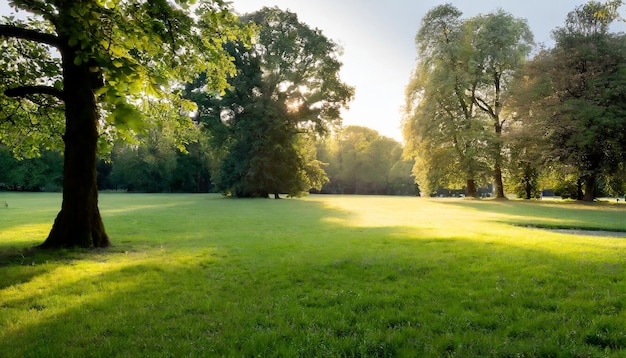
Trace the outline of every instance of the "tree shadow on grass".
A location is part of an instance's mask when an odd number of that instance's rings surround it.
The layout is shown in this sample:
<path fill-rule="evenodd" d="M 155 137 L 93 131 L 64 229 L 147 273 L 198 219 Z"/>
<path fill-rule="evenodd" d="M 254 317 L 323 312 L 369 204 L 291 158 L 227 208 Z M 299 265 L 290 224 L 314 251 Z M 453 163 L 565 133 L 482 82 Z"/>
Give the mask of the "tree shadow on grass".
<path fill-rule="evenodd" d="M 2 275 L 0 278 L 0 290 L 12 286 L 30 281 L 32 278 L 47 272 L 47 268 L 36 264 L 33 260 L 34 255 L 31 249 L 26 249 L 4 248 L 0 248 L 0 271 L 2 271 Z"/>
<path fill-rule="evenodd" d="M 626 232 L 626 207 L 620 207 L 599 203 L 582 204 L 578 203 L 569 203 L 506 201 L 485 200 L 481 201 L 441 201 L 441 205 L 449 205 L 489 213 L 509 215 L 509 220 L 500 220 L 496 222 L 518 226 L 551 229 L 566 229 L 603 231 Z"/>
<path fill-rule="evenodd" d="M 586 263 L 573 256 L 556 255 L 534 248 L 479 244 L 471 240 L 443 237 L 423 238 L 415 227 L 374 227 L 349 225 L 351 213 L 315 202 L 295 201 L 221 201 L 210 207 L 220 212 L 197 213 L 197 207 L 180 208 L 182 218 L 161 218 L 165 225 L 145 226 L 144 236 L 102 253 L 104 259 L 98 272 L 85 271 L 82 260 L 89 261 L 89 254 L 74 261 L 76 277 L 59 278 L 42 287 L 4 295 L 11 298 L 0 306 L 7 317 L 0 333 L 0 350 L 22 356 L 379 356 L 418 355 L 424 356 L 549 355 L 565 351 L 597 357 L 612 349 L 619 355 L 626 347 L 626 338 L 615 333 L 622 310 L 624 263 L 607 267 L 600 265 L 568 275 L 562 273 Z M 137 248 L 146 242 L 145 252 L 132 251 L 128 259 L 120 261 L 125 247 Z M 162 234 L 163 230 L 178 223 L 177 238 Z M 139 226 L 152 223 L 149 214 L 139 218 Z M 588 285 L 593 287 L 589 294 L 577 291 Z M 52 266 L 57 269 L 63 264 L 61 259 Z M 212 229 L 199 235 L 198 228 Z"/>
<path fill-rule="evenodd" d="M 551 277 L 562 268 L 575 263 L 552 257 L 559 265 L 535 276 L 523 273 L 536 261 L 518 262 L 520 271 L 506 271 L 503 263 L 492 264 L 480 254 L 488 255 L 492 251 L 474 252 L 476 259 L 464 251 L 476 243 L 452 239 L 429 243 L 430 253 L 411 254 L 388 240 L 386 244 L 380 243 L 354 252 L 314 249 L 293 256 L 289 251 L 275 256 L 272 246 L 257 254 L 269 256 L 263 263 L 240 253 L 225 257 L 200 257 L 182 262 L 161 257 L 82 277 L 79 281 L 37 290 L 23 297 L 4 303 L 2 309 L 11 310 L 10 321 L 25 321 L 1 333 L 0 349 L 21 356 L 391 356 L 407 354 L 438 356 L 454 353 L 463 356 L 529 354 L 548 355 L 552 352 L 574 349 L 583 355 L 600 356 L 605 348 L 617 352 L 626 348 L 626 340 L 613 331 L 615 323 L 603 317 L 616 317 L 622 309 L 615 297 L 617 287 L 603 287 L 590 303 L 573 304 L 569 301 L 584 298 L 575 295 L 581 277 Z M 365 240 L 392 236 L 399 228 L 365 228 Z M 563 332 L 560 325 L 575 326 L 578 333 Z M 420 250 L 417 241 L 412 249 Z M 387 252 L 378 245 L 387 245 Z"/>
<path fill-rule="evenodd" d="M 71 250 L 64 249 L 60 250 L 43 250 L 36 247 L 20 248 L 5 246 L 0 246 L 0 271 L 2 274 L 0 277 L 0 290 L 12 286 L 27 283 L 34 278 L 47 273 L 61 266 L 69 265 L 75 262 L 91 256 L 95 252 L 103 252 L 100 249 L 94 250 L 81 249 Z"/>
<path fill-rule="evenodd" d="M 53 219 L 49 222 L 29 222 L 30 218 L 26 215 L 22 214 L 24 222 L 3 229 L 7 233 L 25 227 L 45 226 L 45 230 L 33 229 L 27 233 L 32 236 L 32 231 L 40 231 L 41 241 L 24 241 L 25 247 L 20 247 L 16 242 L 0 243 L 0 289 L 28 282 L 35 277 L 48 272 L 57 267 L 92 257 L 96 254 L 100 255 L 115 254 L 122 252 L 130 252 L 157 247 L 161 244 L 150 239 L 155 234 L 149 235 L 151 227 L 155 226 L 155 218 L 162 216 L 165 211 L 170 217 L 175 216 L 177 206 L 184 206 L 189 201 L 187 196 L 179 196 L 183 198 L 177 203 L 169 202 L 172 196 L 124 195 L 115 194 L 113 195 L 103 195 L 104 203 L 100 205 L 104 218 L 111 220 L 106 226 L 109 236 L 112 231 L 115 236 L 112 247 L 105 250 L 97 249 L 69 249 L 47 250 L 36 248 L 39 244 L 43 243 Z M 36 197 L 31 194 L 25 198 L 31 201 L 36 201 Z M 145 232 L 148 240 L 136 240 Z M 29 210 L 34 204 L 24 205 L 22 211 Z M 115 198 L 112 206 L 106 204 L 107 199 Z M 56 209 L 44 208 L 40 210 L 54 213 Z M 174 222 L 169 228 L 176 228 Z M 13 202 L 21 202 L 17 197 Z M 119 234 L 121 240 L 115 240 Z M 116 226 L 121 228 L 121 235 Z M 158 235 L 164 234 L 159 231 Z"/>

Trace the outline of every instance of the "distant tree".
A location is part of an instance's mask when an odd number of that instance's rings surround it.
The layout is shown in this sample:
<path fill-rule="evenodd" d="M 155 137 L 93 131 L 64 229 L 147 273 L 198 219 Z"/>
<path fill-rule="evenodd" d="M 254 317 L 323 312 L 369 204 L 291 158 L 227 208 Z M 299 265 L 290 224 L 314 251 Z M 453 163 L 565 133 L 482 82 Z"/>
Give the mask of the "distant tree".
<path fill-rule="evenodd" d="M 327 171 L 330 181 L 322 188 L 322 192 L 348 194 L 415 195 L 415 187 L 411 173 L 412 162 L 402 159 L 402 145 L 395 140 L 382 136 L 375 130 L 359 126 L 347 126 L 334 135 L 332 139 L 319 144 L 320 160 L 328 163 Z"/>
<path fill-rule="evenodd" d="M 554 188 L 547 179 L 547 175 L 551 170 L 551 164 L 548 159 L 548 143 L 542 117 L 538 105 L 544 98 L 546 93 L 550 92 L 547 78 L 542 75 L 545 74 L 547 62 L 543 60 L 548 56 L 548 51 L 542 49 L 533 58 L 525 63 L 522 70 L 518 71 L 506 94 L 506 100 L 509 104 L 508 133 L 502 135 L 509 151 L 507 170 L 509 174 L 509 182 L 508 189 L 523 198 L 530 199 L 540 196 L 540 186 L 543 182 L 549 188 Z"/>
<path fill-rule="evenodd" d="M 208 145 L 201 141 L 187 145 L 187 153 L 177 151 L 176 162 L 176 168 L 172 176 L 170 186 L 170 191 L 179 192 L 205 193 L 213 190 L 213 186 L 211 172 L 211 167 L 214 161 L 211 154 Z"/>
<path fill-rule="evenodd" d="M 609 196 L 620 197 L 624 197 L 626 193 L 626 163 L 620 163 L 614 173 L 608 176 L 604 176 L 604 192 Z"/>
<path fill-rule="evenodd" d="M 27 159 L 16 159 L 9 148 L 0 145 L 0 189 L 27 191 L 43 191 L 41 190 L 53 191 L 60 190 L 62 183 L 62 157 L 57 151 L 43 151 L 40 157 Z"/>
<path fill-rule="evenodd" d="M 551 75 L 559 102 L 549 124 L 552 130 L 551 141 L 560 159 L 576 167 L 580 178 L 584 184 L 584 201 L 594 200 L 598 177 L 605 175 L 610 175 L 617 172 L 621 163 L 626 161 L 626 85 L 626 37 L 620 34 L 612 34 L 608 32 L 608 26 L 616 17 L 610 16 L 600 18 L 596 15 L 603 5 L 596 2 L 590 2 L 579 7 L 568 15 L 565 27 L 556 30 L 554 34 L 556 45 L 553 52 L 555 68 Z"/>
<path fill-rule="evenodd" d="M 366 193 L 371 189 L 377 178 L 388 173 L 375 172 L 372 154 L 373 154 L 372 146 L 379 137 L 379 133 L 372 129 L 359 126 L 348 126 L 339 132 L 335 139 L 337 142 L 337 151 L 334 159 L 339 167 L 336 179 L 342 186 L 342 192 L 347 194 Z"/>
<path fill-rule="evenodd" d="M 162 97 L 177 97 L 172 85 L 182 80 L 190 80 L 195 74 L 203 71 L 210 74 L 209 87 L 215 89 L 225 88 L 225 75 L 233 70 L 229 55 L 221 47 L 223 42 L 244 36 L 226 4 L 221 1 L 204 1 L 196 5 L 195 16 L 190 9 L 191 0 L 177 0 L 173 3 L 163 0 L 96 0 L 74 1 L 50 0 L 11 0 L 9 4 L 36 16 L 24 22 L 5 17 L 0 25 L 0 65 L 3 69 L 0 93 L 0 140 L 19 151 L 35 155 L 39 146 L 64 149 L 63 204 L 50 233 L 42 247 L 104 247 L 110 244 L 99 213 L 96 174 L 96 154 L 99 141 L 117 131 L 141 128 L 141 118 L 133 105 L 139 96 Z"/>
<path fill-rule="evenodd" d="M 176 169 L 176 150 L 163 141 L 158 131 L 154 130 L 150 130 L 143 138 L 142 144 L 136 145 L 125 145 L 120 148 L 116 154 L 113 166 L 112 175 L 118 184 L 123 182 L 125 189 L 130 191 L 151 192 L 164 192 L 169 191 L 169 186 L 173 174 Z"/>
<path fill-rule="evenodd" d="M 396 195 L 408 195 L 417 196 L 421 195 L 419 186 L 415 183 L 415 179 L 412 174 L 412 170 L 414 165 L 414 161 L 405 159 L 403 156 L 403 148 L 399 146 L 394 149 L 393 156 L 397 159 L 390 169 L 389 176 L 390 187 L 389 194 Z"/>
<path fill-rule="evenodd" d="M 222 95 L 205 94 L 189 86 L 188 94 L 199 106 L 198 118 L 210 133 L 215 147 L 224 153 L 223 161 L 216 179 L 222 192 L 242 197 L 266 197 L 270 194 L 285 192 L 291 195 L 298 195 L 312 188 L 320 188 L 325 180 L 325 175 L 320 162 L 316 160 L 310 142 L 313 136 L 326 134 L 329 127 L 340 122 L 340 109 L 345 106 L 352 96 L 354 90 L 339 80 L 339 71 L 341 64 L 338 59 L 339 50 L 336 44 L 325 37 L 319 30 L 313 29 L 299 21 L 296 14 L 276 8 L 264 8 L 258 12 L 241 17 L 243 21 L 258 26 L 259 34 L 253 47 L 248 49 L 237 42 L 225 45 L 235 60 L 239 73 L 230 79 L 231 87 Z"/>
<path fill-rule="evenodd" d="M 504 107 L 504 95 L 509 81 L 522 64 L 532 45 L 532 35 L 525 21 L 501 11 L 462 20 L 460 11 L 450 4 L 436 6 L 424 16 L 416 37 L 419 59 L 416 69 L 406 91 L 406 117 L 403 125 L 408 154 L 416 157 L 415 175 L 423 188 L 431 191 L 440 186 L 460 186 L 459 178 L 464 178 L 468 197 L 477 195 L 475 179 L 483 176 L 487 166 L 491 167 L 496 197 L 504 198 L 502 171 L 504 157 L 502 133 L 505 121 L 502 114 Z"/>

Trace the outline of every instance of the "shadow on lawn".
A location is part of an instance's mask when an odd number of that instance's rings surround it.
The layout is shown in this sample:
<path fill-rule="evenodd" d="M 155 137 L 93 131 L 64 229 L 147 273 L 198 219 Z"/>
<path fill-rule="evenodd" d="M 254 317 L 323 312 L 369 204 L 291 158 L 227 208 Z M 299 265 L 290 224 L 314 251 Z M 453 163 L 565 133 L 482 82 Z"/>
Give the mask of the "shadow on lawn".
<path fill-rule="evenodd" d="M 71 250 L 42 250 L 35 247 L 31 247 L 22 249 L 13 247 L 4 246 L 0 246 L 0 290 L 12 286 L 27 283 L 37 276 L 47 273 L 60 266 L 72 264 L 75 261 L 83 259 L 89 256 L 91 252 L 102 252 L 102 249 L 94 250 L 88 250 L 82 249 L 73 251 Z"/>
<path fill-rule="evenodd" d="M 131 252 L 161 250 L 183 247 L 185 251 L 208 245 L 218 245 L 237 251 L 250 244 L 261 246 L 272 245 L 279 247 L 290 244 L 279 240 L 291 237 L 298 238 L 298 233 L 313 228 L 323 236 L 326 217 L 347 218 L 348 215 L 337 210 L 329 209 L 318 203 L 295 200 L 230 199 L 215 195 L 204 196 L 200 195 L 184 196 L 184 201 L 162 204 L 157 200 L 172 199 L 170 195 L 155 196 L 157 203 L 148 196 L 134 194 L 121 196 L 125 200 L 134 199 L 125 203 L 123 208 L 116 207 L 110 208 L 105 204 L 101 204 L 105 225 L 113 246 L 107 249 L 45 250 L 36 249 L 37 242 L 32 243 L 27 247 L 18 247 L 14 244 L 0 243 L 0 289 L 28 282 L 33 278 L 71 262 L 89 259 L 95 253 L 105 256 Z M 291 218 L 288 222 L 279 217 L 273 217 L 276 207 L 282 208 Z M 233 238 L 226 234 L 233 231 L 242 231 L 244 236 Z M 258 240 L 269 235 L 278 241 Z M 242 226 L 248 226 L 249 230 L 242 230 Z M 206 233 L 199 235 L 195 230 Z M 198 222 L 206 224 L 199 227 Z"/>
<path fill-rule="evenodd" d="M 622 207 L 601 203 L 592 203 L 586 204 L 567 202 L 562 203 L 546 202 L 541 202 L 481 200 L 459 200 L 457 201 L 441 201 L 440 204 L 457 206 L 462 208 L 497 214 L 504 214 L 510 216 L 510 220 L 497 220 L 501 223 L 517 226 L 532 227 L 548 229 L 564 229 L 605 231 L 626 232 L 626 206 Z"/>
<path fill-rule="evenodd" d="M 591 324 L 576 309 L 568 316 L 569 293 L 578 286 L 580 277 L 556 277 L 558 272 L 577 265 L 576 258 L 559 256 L 531 248 L 508 248 L 507 255 L 519 255 L 519 262 L 496 261 L 506 248 L 461 239 L 405 240 L 407 234 L 416 228 L 394 227 L 354 227 L 343 224 L 352 214 L 309 201 L 222 200 L 202 214 L 195 206 L 182 210 L 182 215 L 158 227 L 150 226 L 150 215 L 141 215 L 137 222 L 145 237 L 157 237 L 162 228 L 176 225 L 179 237 L 158 243 L 120 237 L 115 249 L 98 253 L 106 258 L 146 243 L 145 257 L 137 255 L 115 268 L 96 273 L 82 272 L 78 281 L 48 285 L 1 304 L 1 309 L 12 309 L 11 322 L 29 319 L 30 323 L 14 325 L 0 334 L 0 351 L 13 352 L 17 356 L 373 356 L 419 355 L 427 356 L 526 355 L 549 355 L 572 347 L 561 344 L 576 344 L 579 355 L 600 356 L 604 348 L 625 349 L 626 338 L 611 335 L 611 327 Z M 569 337 L 545 337 L 551 328 L 557 332 L 566 319 L 588 322 Z M 617 288 L 602 288 L 593 300 L 614 302 L 614 310 L 621 311 Z M 62 254 L 44 270 L 23 277 L 30 279 L 65 264 L 66 258 Z M 505 206 L 486 206 L 460 202 L 453 205 L 476 205 L 476 210 L 504 210 Z M 245 225 L 251 228 L 241 231 L 241 237 L 232 237 L 233 225 Z M 530 268 L 539 262 L 547 266 L 538 278 Z M 598 285 L 599 272 L 590 272 L 583 279 Z M 195 235 L 201 219 L 208 235 Z M 89 259 L 89 254 L 80 254 L 72 264 L 80 265 L 80 258 Z M 505 265 L 516 266 L 515 271 L 503 273 Z M 552 296 L 542 286 L 554 285 Z M 20 266 L 16 259 L 10 268 Z M 521 285 L 532 281 L 530 288 Z M 534 317 L 546 314 L 534 322 Z"/>
<path fill-rule="evenodd" d="M 35 277 L 47 272 L 48 268 L 36 264 L 35 255 L 32 249 L 26 249 L 22 250 L 13 248 L 0 247 L 0 272 L 2 272 L 2 276 L 0 278 L 0 290 L 4 289 L 11 286 L 28 282 Z"/>
<path fill-rule="evenodd" d="M 501 267 L 485 265 L 461 268 L 452 265 L 464 248 L 474 243 L 452 240 L 439 243 L 450 248 L 458 245 L 460 252 L 436 251 L 437 258 L 401 256 L 398 251 L 389 255 L 378 247 L 349 253 L 336 252 L 329 258 L 320 258 L 321 251 L 310 250 L 286 261 L 274 256 L 261 263 L 238 256 L 212 260 L 198 259 L 173 264 L 167 260 L 131 263 L 125 267 L 86 277 L 77 282 L 37 290 L 19 299 L 3 303 L 2 308 L 17 311 L 16 321 L 28 319 L 30 323 L 18 325 L 1 333 L 0 350 L 13 352 L 18 356 L 359 356 L 383 357 L 403 355 L 442 356 L 456 354 L 463 356 L 533 354 L 546 356 L 575 346 L 581 355 L 598 356 L 606 349 L 625 349 L 626 339 L 614 334 L 610 325 L 584 323 L 568 339 L 567 346 L 559 343 L 561 333 L 549 334 L 550 330 L 559 331 L 564 319 L 592 322 L 577 310 L 568 317 L 569 295 L 552 296 L 536 285 L 544 285 L 550 276 L 544 277 L 529 290 L 518 283 L 535 279 L 524 274 L 524 264 L 516 275 L 503 273 Z M 579 283 L 574 279 L 560 278 L 549 284 L 559 292 L 574 291 Z M 613 297 L 617 291 L 607 288 L 593 300 L 611 302 L 618 313 L 622 308 Z M 392 236 L 398 228 L 376 228 L 364 236 Z M 481 291 L 482 281 L 489 282 L 490 291 Z M 62 292 L 70 298 L 65 303 L 57 292 Z M 509 308 L 516 314 L 506 315 Z"/>

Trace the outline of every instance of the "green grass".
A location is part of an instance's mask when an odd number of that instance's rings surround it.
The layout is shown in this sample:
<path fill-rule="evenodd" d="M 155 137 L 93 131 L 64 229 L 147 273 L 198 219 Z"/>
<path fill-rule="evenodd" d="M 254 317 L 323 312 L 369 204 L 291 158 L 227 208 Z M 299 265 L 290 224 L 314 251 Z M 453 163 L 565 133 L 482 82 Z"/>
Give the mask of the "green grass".
<path fill-rule="evenodd" d="M 108 250 L 27 253 L 24 249 L 43 241 L 61 204 L 59 194 L 17 194 L 0 192 L 0 201 L 7 200 L 9 209 L 0 208 L 0 357 L 173 357 L 226 356 L 381 357 L 385 356 L 522 357 L 626 357 L 626 232 L 622 238 L 591 237 L 558 233 L 531 227 L 579 228 L 626 231 L 626 205 L 448 200 L 434 200 L 406 197 L 315 196 L 296 200 L 240 200 L 211 195 L 102 194 L 99 205 L 114 246 Z"/>

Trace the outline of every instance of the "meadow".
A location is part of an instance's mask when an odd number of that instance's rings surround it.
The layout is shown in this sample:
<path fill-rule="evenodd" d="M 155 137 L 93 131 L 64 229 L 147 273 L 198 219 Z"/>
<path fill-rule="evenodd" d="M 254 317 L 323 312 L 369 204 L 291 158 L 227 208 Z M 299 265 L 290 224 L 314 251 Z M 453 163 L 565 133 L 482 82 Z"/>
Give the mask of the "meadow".
<path fill-rule="evenodd" d="M 416 198 L 412 197 L 312 196 L 302 199 L 270 200 L 225 199 L 218 195 L 161 195 L 106 193 L 100 195 L 100 207 L 113 247 L 103 250 L 32 251 L 27 248 L 43 242 L 60 207 L 60 194 L 0 193 L 0 202 L 7 201 L 9 208 L 0 207 L 0 357 L 202 357 L 206 356 L 263 357 L 401 357 L 626 357 L 626 205 Z M 621 232 L 608 237 L 556 232 L 551 227 Z"/>

